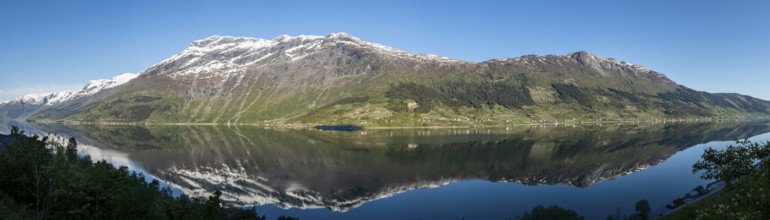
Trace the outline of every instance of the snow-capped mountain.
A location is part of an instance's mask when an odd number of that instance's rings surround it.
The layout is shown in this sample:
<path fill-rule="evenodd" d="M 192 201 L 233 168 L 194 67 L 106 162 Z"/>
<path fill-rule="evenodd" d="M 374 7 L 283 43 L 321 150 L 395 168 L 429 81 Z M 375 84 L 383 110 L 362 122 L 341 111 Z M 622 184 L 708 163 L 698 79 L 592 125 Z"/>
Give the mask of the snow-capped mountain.
<path fill-rule="evenodd" d="M 92 95 L 102 90 L 116 87 L 125 83 L 138 76 L 138 74 L 128 73 L 124 73 L 109 79 L 104 79 L 92 80 L 90 81 L 78 91 L 71 91 L 67 90 L 58 92 L 43 94 L 30 94 L 6 102 L 0 103 L 0 105 L 12 103 L 24 103 L 30 105 L 45 105 L 50 106 L 62 103 L 71 100 L 87 96 Z"/>
<path fill-rule="evenodd" d="M 253 66 L 259 67 L 280 62 L 297 62 L 305 58 L 311 58 L 316 54 L 323 53 L 331 49 L 347 46 L 368 50 L 385 56 L 425 61 L 452 62 L 462 62 L 431 54 L 415 54 L 378 44 L 363 41 L 346 33 L 334 33 L 326 36 L 301 35 L 297 36 L 282 35 L 271 40 L 245 37 L 214 36 L 201 40 L 194 41 L 183 51 L 156 65 L 157 66 L 175 66 L 174 76 L 208 73 L 219 76 L 240 72 L 246 67 Z"/>
<path fill-rule="evenodd" d="M 67 90 L 58 92 L 43 94 L 30 94 L 8 101 L 0 103 L 0 113 L 5 114 L 0 116 L 0 118 L 18 118 L 35 112 L 41 109 L 54 106 L 74 100 L 91 96 L 101 91 L 119 86 L 137 77 L 140 74 L 125 73 L 109 79 L 105 79 L 91 80 L 84 86 L 80 90 L 72 91 Z"/>
<path fill-rule="evenodd" d="M 66 90 L 65 91 L 43 94 L 29 94 L 22 97 L 11 100 L 6 102 L 0 103 L 0 105 L 8 103 L 25 103 L 29 105 L 52 105 L 64 101 L 69 100 L 70 96 L 71 98 L 74 92 Z"/>
<path fill-rule="evenodd" d="M 110 79 L 103 79 L 93 80 L 89 81 L 86 85 L 82 87 L 82 89 L 74 93 L 71 99 L 92 95 L 96 93 L 105 89 L 113 88 L 126 83 L 131 80 L 137 77 L 140 74 L 126 73 L 121 74 Z"/>
<path fill-rule="evenodd" d="M 439 112 L 467 108 L 483 111 L 498 106 L 504 108 L 503 114 L 525 116 L 516 120 L 525 123 L 534 123 L 544 120 L 577 120 L 576 114 L 590 119 L 603 118 L 659 118 L 663 116 L 716 116 L 720 114 L 770 114 L 770 102 L 736 94 L 712 94 L 693 90 L 675 83 L 662 74 L 642 66 L 609 58 L 602 58 L 584 51 L 564 55 L 526 56 L 477 62 L 462 61 L 429 54 L 417 54 L 365 41 L 345 33 L 335 33 L 324 36 L 294 36 L 282 35 L 269 40 L 245 37 L 214 36 L 191 42 L 186 49 L 144 70 L 135 79 L 118 89 L 106 89 L 134 76 L 113 79 L 114 83 L 96 80 L 77 93 L 56 95 L 62 100 L 72 100 L 84 95 L 98 97 L 67 109 L 51 108 L 44 114 L 34 114 L 31 119 L 53 120 L 176 123 L 224 123 L 231 124 L 278 123 L 325 124 L 345 123 L 387 126 L 420 125 L 456 125 L 464 116 L 449 120 Z M 404 111 L 414 115 L 426 114 L 401 123 L 398 115 Z M 475 122 L 489 121 L 500 122 L 499 117 L 492 115 L 484 119 L 474 119 Z M 556 107 L 570 112 L 549 111 Z M 535 110 L 523 112 L 524 107 Z M 467 126 L 475 123 L 463 122 Z"/>

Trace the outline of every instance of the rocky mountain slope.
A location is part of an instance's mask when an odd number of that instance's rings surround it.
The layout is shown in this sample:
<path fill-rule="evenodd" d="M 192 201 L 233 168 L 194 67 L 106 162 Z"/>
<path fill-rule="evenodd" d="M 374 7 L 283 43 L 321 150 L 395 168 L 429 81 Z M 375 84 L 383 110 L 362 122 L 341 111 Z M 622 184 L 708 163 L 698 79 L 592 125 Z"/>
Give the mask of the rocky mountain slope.
<path fill-rule="evenodd" d="M 35 120 L 67 120 L 113 122 L 261 124 L 266 123 L 347 123 L 388 126 L 463 125 L 484 125 L 506 123 L 527 123 L 558 120 L 565 121 L 619 119 L 645 119 L 669 117 L 701 117 L 769 114 L 770 102 L 736 94 L 713 94 L 691 90 L 672 81 L 662 74 L 644 67 L 613 59 L 607 59 L 582 51 L 565 55 L 527 56 L 508 59 L 496 59 L 483 62 L 466 62 L 428 54 L 415 54 L 364 41 L 343 32 L 324 36 L 280 36 L 271 40 L 241 37 L 215 36 L 193 42 L 183 51 L 147 69 L 125 85 L 94 94 L 99 99 L 86 103 L 69 102 L 43 109 L 29 117 Z"/>

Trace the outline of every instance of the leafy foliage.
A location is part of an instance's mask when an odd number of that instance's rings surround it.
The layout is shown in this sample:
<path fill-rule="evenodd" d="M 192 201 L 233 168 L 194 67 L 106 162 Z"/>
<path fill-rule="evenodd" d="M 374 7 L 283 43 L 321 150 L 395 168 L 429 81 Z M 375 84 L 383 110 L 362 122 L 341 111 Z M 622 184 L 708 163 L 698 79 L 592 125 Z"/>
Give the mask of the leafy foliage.
<path fill-rule="evenodd" d="M 750 173 L 755 170 L 754 162 L 768 157 L 768 148 L 764 146 L 745 140 L 743 141 L 738 141 L 738 146 L 729 145 L 725 150 L 718 150 L 711 148 L 706 148 L 702 156 L 703 160 L 699 161 L 693 165 L 693 172 L 704 171 L 700 178 L 707 179 L 725 180 L 729 185 L 735 179 L 739 177 Z"/>
<path fill-rule="evenodd" d="M 726 188 L 707 198 L 692 205 L 685 207 L 670 215 L 664 216 L 664 219 L 770 219 L 770 172 L 770 165 L 768 161 L 770 154 L 770 142 L 762 145 L 743 140 L 738 142 L 739 146 L 731 146 L 724 150 L 718 151 L 707 149 L 703 156 L 703 161 L 699 161 L 695 166 L 702 167 L 707 171 L 704 177 L 723 178 L 727 183 L 734 182 Z M 758 166 L 750 165 L 749 161 L 758 161 Z"/>
<path fill-rule="evenodd" d="M 142 174 L 131 172 L 124 166 L 117 168 L 102 160 L 95 163 L 88 156 L 80 157 L 77 152 L 77 142 L 71 138 L 65 146 L 37 136 L 28 137 L 14 127 L 10 135 L 14 140 L 0 152 L 0 195 L 3 195 L 0 207 L 20 207 L 17 212 L 21 218 L 42 219 L 266 219 L 257 215 L 254 209 L 231 208 L 222 206 L 219 198 L 222 194 L 218 191 L 207 199 L 201 198 L 173 197 L 170 188 L 161 188 L 157 180 L 147 182 Z"/>
<path fill-rule="evenodd" d="M 737 183 L 732 186 L 732 189 L 724 189 L 729 191 L 717 200 L 719 202 L 698 210 L 696 215 L 698 219 L 770 219 L 770 182 L 770 167 L 764 162 L 761 167 L 747 175 L 740 178 Z"/>

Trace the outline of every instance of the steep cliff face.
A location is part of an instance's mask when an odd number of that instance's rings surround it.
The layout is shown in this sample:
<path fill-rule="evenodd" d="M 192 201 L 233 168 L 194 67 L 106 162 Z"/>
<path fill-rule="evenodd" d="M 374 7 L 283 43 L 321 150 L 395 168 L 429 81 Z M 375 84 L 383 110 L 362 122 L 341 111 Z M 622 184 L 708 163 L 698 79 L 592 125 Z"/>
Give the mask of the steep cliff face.
<path fill-rule="evenodd" d="M 62 119 L 88 121 L 203 123 L 346 123 L 388 125 L 433 125 L 488 124 L 495 122 L 534 122 L 542 120 L 569 120 L 578 119 L 707 116 L 746 114 L 767 114 L 770 110 L 770 102 L 745 96 L 699 92 L 676 84 L 664 75 L 641 66 L 597 56 L 584 51 L 564 55 L 526 56 L 477 62 L 466 62 L 428 54 L 415 54 L 361 40 L 343 32 L 322 36 L 280 36 L 270 40 L 253 38 L 215 36 L 193 42 L 183 51 L 145 70 L 135 79 L 118 88 L 94 94 L 98 101 L 55 106 L 31 118 L 38 119 Z"/>

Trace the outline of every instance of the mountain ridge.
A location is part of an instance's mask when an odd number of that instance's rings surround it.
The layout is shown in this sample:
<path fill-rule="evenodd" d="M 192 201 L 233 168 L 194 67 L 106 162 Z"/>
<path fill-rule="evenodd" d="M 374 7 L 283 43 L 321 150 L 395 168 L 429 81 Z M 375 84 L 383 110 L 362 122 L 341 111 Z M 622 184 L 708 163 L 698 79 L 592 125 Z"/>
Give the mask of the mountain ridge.
<path fill-rule="evenodd" d="M 87 98 L 103 90 L 114 88 L 123 84 L 138 76 L 138 74 L 128 73 L 124 73 L 119 75 L 115 76 L 110 79 L 100 79 L 88 81 L 80 90 L 74 91 L 67 90 L 49 93 L 30 94 L 4 102 L 0 102 L 0 114 L 0 119 L 15 118 L 22 118 L 26 115 L 48 107 L 55 106 L 64 103 L 70 102 L 74 100 Z"/>
<path fill-rule="evenodd" d="M 570 121 L 621 118 L 707 117 L 732 117 L 738 115 L 770 115 L 770 102 L 748 96 L 696 91 L 675 83 L 663 74 L 645 67 L 580 51 L 562 55 L 525 55 L 520 57 L 473 62 L 457 60 L 430 54 L 416 54 L 374 43 L 367 42 L 346 33 L 334 33 L 324 36 L 279 36 L 270 40 L 244 37 L 214 36 L 192 42 L 182 51 L 142 71 L 135 79 L 115 89 L 95 95 L 91 103 L 53 106 L 30 114 L 33 120 L 57 120 L 103 122 L 265 124 L 315 124 L 344 123 L 385 126 L 484 125 L 562 120 Z"/>

